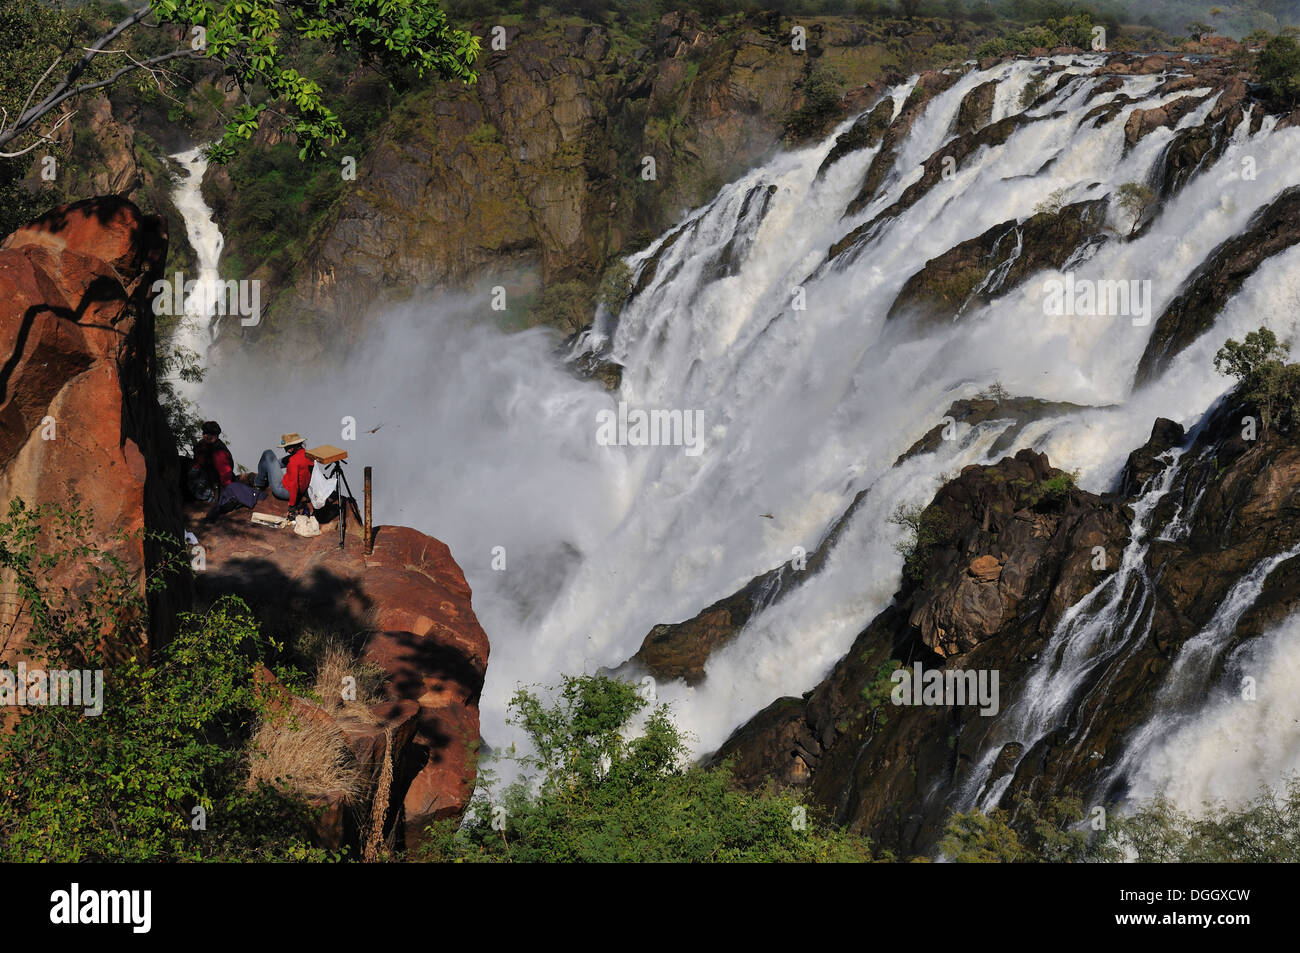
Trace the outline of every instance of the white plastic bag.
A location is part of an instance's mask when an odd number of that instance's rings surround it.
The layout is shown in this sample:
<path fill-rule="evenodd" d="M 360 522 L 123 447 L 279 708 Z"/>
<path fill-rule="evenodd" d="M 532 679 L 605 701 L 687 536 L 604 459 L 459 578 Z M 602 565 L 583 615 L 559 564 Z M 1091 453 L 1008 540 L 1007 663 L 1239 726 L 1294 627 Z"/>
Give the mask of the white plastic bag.
<path fill-rule="evenodd" d="M 317 463 L 312 468 L 307 494 L 314 508 L 322 508 L 337 488 L 338 482 L 337 477 L 327 477 L 324 472 L 327 465 Z"/>
<path fill-rule="evenodd" d="M 319 523 L 316 517 L 304 514 L 298 514 L 294 520 L 293 531 L 298 535 L 305 537 L 312 537 L 321 535 L 321 531 Z"/>

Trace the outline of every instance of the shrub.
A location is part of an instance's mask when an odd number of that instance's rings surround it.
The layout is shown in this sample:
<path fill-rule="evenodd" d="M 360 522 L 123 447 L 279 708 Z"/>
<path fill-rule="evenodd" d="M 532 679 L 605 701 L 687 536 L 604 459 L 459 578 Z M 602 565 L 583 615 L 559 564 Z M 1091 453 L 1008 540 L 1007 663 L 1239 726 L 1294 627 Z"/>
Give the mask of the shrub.
<path fill-rule="evenodd" d="M 1141 224 L 1147 211 L 1156 199 L 1156 193 L 1152 188 L 1144 184 L 1136 182 L 1130 182 L 1121 185 L 1118 191 L 1118 204 L 1134 219 L 1129 234 L 1133 235 Z"/>
<path fill-rule="evenodd" d="M 792 794 L 739 791 L 726 768 L 706 769 L 684 765 L 686 746 L 665 704 L 647 713 L 641 735 L 632 738 L 631 721 L 648 706 L 632 685 L 606 676 L 566 677 L 551 703 L 522 688 L 511 702 L 511 722 L 525 729 L 535 753 L 511 758 L 531 773 L 495 799 L 483 791 L 459 832 L 450 823 L 436 829 L 420 853 L 425 859 L 495 862 L 639 862 L 862 861 L 872 859 L 868 841 L 824 824 Z"/>
<path fill-rule="evenodd" d="M 624 259 L 616 259 L 606 270 L 602 277 L 598 290 L 598 300 L 615 318 L 619 315 L 632 289 L 632 272 Z"/>
<path fill-rule="evenodd" d="M 927 507 L 917 504 L 911 505 L 899 504 L 889 518 L 888 522 L 904 527 L 904 536 L 896 545 L 896 549 L 904 558 L 904 576 L 916 582 L 921 582 L 930 556 L 936 547 L 948 541 L 952 528 L 948 515 L 936 506 Z"/>
<path fill-rule="evenodd" d="M 1274 97 L 1291 104 L 1300 101 L 1300 44 L 1292 36 L 1280 35 L 1270 39 L 1257 58 L 1257 67 L 1260 80 Z"/>
<path fill-rule="evenodd" d="M 29 622 L 27 656 L 41 658 L 45 668 L 103 672 L 102 714 L 86 714 L 83 707 L 33 706 L 14 722 L 12 733 L 0 734 L 0 860 L 74 862 L 327 859 L 309 843 L 310 814 L 305 804 L 263 785 L 249 783 L 247 737 L 272 696 L 257 676 L 268 649 L 247 609 L 238 599 L 227 597 L 205 612 L 182 614 L 174 640 L 145 656 L 145 594 L 124 560 L 89 543 L 93 529 L 83 515 L 52 506 L 32 509 L 15 500 L 0 527 L 0 566 L 5 570 L 6 598 Z M 88 582 L 74 593 L 51 582 L 54 570 L 74 559 Z M 145 590 L 155 588 L 180 559 L 179 551 L 148 578 Z"/>
<path fill-rule="evenodd" d="M 820 134 L 829 123 L 841 115 L 841 91 L 844 84 L 838 72 L 829 67 L 816 67 L 802 86 L 803 102 L 787 119 L 785 127 L 786 135 L 796 141 Z"/>
<path fill-rule="evenodd" d="M 1291 427 L 1300 397 L 1300 365 L 1288 365 L 1289 346 L 1279 342 L 1271 330 L 1262 327 L 1247 334 L 1241 343 L 1229 338 L 1216 354 L 1214 361 L 1216 370 L 1237 379 L 1244 398 L 1256 406 L 1265 428 L 1276 426 L 1285 431 Z"/>
<path fill-rule="evenodd" d="M 1041 805 L 1021 793 L 1013 817 L 998 808 L 985 814 L 977 811 L 951 815 L 939 846 L 944 855 L 957 862 L 1012 862 L 1263 863 L 1294 863 L 1300 860 L 1300 777 L 1291 774 L 1278 788 L 1262 788 L 1254 799 L 1234 809 L 1221 802 L 1207 802 L 1197 814 L 1182 810 L 1160 797 L 1139 804 L 1129 813 L 1111 810 L 1103 829 L 1095 831 L 1085 822 L 1082 800 L 1072 795 L 1051 798 Z"/>

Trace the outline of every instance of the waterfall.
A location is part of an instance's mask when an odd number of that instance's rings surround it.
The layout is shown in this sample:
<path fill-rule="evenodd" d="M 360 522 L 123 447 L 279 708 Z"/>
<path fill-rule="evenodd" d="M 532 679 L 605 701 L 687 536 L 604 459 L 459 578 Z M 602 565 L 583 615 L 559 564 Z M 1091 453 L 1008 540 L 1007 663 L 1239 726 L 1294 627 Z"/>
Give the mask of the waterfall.
<path fill-rule="evenodd" d="M 555 684 L 561 673 L 591 672 L 625 662 L 654 624 L 681 621 L 818 543 L 861 491 L 870 490 L 843 526 L 820 571 L 752 617 L 737 639 L 712 655 L 701 684 L 661 683 L 657 691 L 704 754 L 776 697 L 809 691 L 889 601 L 900 583 L 899 529 L 886 518 L 899 503 L 927 503 L 945 479 L 967 464 L 988 462 L 1007 421 L 966 428 L 937 451 L 895 461 L 942 419 L 950 403 L 999 382 L 1012 394 L 1083 406 L 1027 425 L 1016 441 L 1077 472 L 1085 489 L 1108 490 L 1158 415 L 1192 426 L 1229 386 L 1211 360 L 1222 340 L 1266 323 L 1283 339 L 1295 330 L 1296 255 L 1285 253 L 1260 268 L 1204 335 L 1150 385 L 1134 393 L 1132 379 L 1153 327 L 1124 317 L 1045 317 L 1042 289 L 1052 270 L 1007 289 L 998 274 L 984 281 L 1001 296 L 934 327 L 885 318 L 905 281 L 927 261 L 1005 221 L 1026 219 L 1055 195 L 1071 202 L 1112 196 L 1111 213 L 1121 235 L 1129 229 L 1112 197 L 1124 183 L 1149 181 L 1175 132 L 1157 128 L 1129 148 L 1123 128 L 1133 110 L 1157 107 L 1189 92 L 1157 93 L 1162 76 L 1118 76 L 1118 88 L 1100 92 L 1100 54 L 1020 60 L 970 72 L 932 99 L 894 154 L 878 194 L 846 215 L 880 146 L 853 152 L 816 175 L 848 120 L 823 142 L 777 155 L 736 180 L 627 262 L 646 282 L 615 319 L 604 311 L 584 343 L 626 368 L 616 395 L 566 374 L 541 330 L 508 336 L 489 327 L 483 302 L 448 294 L 390 310 L 324 385 L 318 370 L 271 395 L 228 387 L 202 396 L 227 427 L 236 456 L 249 461 L 281 429 L 334 440 L 343 414 L 380 427 L 355 446 L 376 468 L 376 518 L 415 526 L 448 542 L 473 587 L 475 608 L 493 644 L 481 705 L 482 734 L 493 749 L 521 738 L 506 722 L 507 703 L 519 684 Z M 1138 238 L 1105 241 L 1069 263 L 1076 279 L 1148 279 L 1157 316 L 1206 257 L 1300 176 L 1300 130 L 1267 123 L 1255 133 L 1240 126 L 1223 153 L 1174 192 Z M 1090 665 L 1141 636 L 1144 542 L 1162 529 L 1148 520 L 1177 463 L 1176 456 L 1141 500 L 1121 569 L 1063 618 L 1037 674 L 999 727 L 1008 738 L 1030 741 L 1051 726 Z M 987 81 L 999 82 L 994 117 L 1024 114 L 1005 143 L 976 150 L 909 204 L 899 202 L 929 156 L 948 142 L 964 94 Z M 704 451 L 694 456 L 679 446 L 600 445 L 597 415 L 617 404 L 702 414 Z M 832 260 L 827 249 L 895 204 L 898 210 Z M 1050 74 L 1045 96 L 1025 111 L 1023 90 Z M 889 91 L 898 116 L 916 78 Z M 1080 121 L 1091 108 L 1116 103 L 1110 119 Z M 1243 176 L 1245 156 L 1268 174 Z M 269 397 L 282 415 L 271 420 L 262 406 Z M 1208 105 L 1183 120 L 1205 122 Z M 977 770 L 971 797 L 987 787 Z"/>
<path fill-rule="evenodd" d="M 208 162 L 201 145 L 170 156 L 185 169 L 185 174 L 174 177 L 173 202 L 182 216 L 189 242 L 197 257 L 197 275 L 184 275 L 183 281 L 196 281 L 192 292 L 186 291 L 184 298 L 184 309 L 173 334 L 172 344 L 194 353 L 200 366 L 205 366 L 209 347 L 218 335 L 220 319 L 213 320 L 217 312 L 217 301 L 222 289 L 218 266 L 225 240 L 202 194 L 201 187 Z M 177 386 L 188 396 L 192 396 L 193 388 L 181 381 Z"/>

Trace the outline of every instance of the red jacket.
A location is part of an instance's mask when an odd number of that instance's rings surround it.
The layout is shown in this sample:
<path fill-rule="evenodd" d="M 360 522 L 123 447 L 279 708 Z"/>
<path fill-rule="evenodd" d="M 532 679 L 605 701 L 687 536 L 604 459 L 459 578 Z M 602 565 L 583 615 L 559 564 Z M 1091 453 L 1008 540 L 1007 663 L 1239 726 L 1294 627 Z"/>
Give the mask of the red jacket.
<path fill-rule="evenodd" d="M 221 440 L 216 440 L 211 445 L 201 441 L 195 446 L 194 457 L 195 463 L 207 470 L 216 478 L 219 488 L 224 487 L 232 482 L 234 475 L 233 459 L 228 449 Z"/>
<path fill-rule="evenodd" d="M 300 498 L 306 491 L 310 481 L 312 464 L 304 449 L 298 449 L 290 458 L 282 480 L 283 485 L 289 494 L 289 503 L 292 507 L 297 504 Z"/>

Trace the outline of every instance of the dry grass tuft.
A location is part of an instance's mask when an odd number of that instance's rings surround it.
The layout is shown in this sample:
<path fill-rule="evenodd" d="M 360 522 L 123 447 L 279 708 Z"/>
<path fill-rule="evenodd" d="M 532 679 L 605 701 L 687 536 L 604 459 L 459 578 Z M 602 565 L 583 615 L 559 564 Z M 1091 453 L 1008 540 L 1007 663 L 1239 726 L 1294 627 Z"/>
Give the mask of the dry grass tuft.
<path fill-rule="evenodd" d="M 375 664 L 360 661 L 343 640 L 327 637 L 319 643 L 314 654 L 315 663 L 313 689 L 322 707 L 334 714 L 348 714 L 369 723 L 376 723 L 370 708 L 383 700 L 382 688 L 387 674 Z M 349 687 L 351 698 L 344 698 L 345 687 Z"/>
<path fill-rule="evenodd" d="M 250 779 L 253 783 L 264 782 L 280 788 L 286 788 L 307 796 L 342 794 L 349 803 L 359 800 L 368 786 L 340 730 L 334 725 L 311 720 L 295 719 L 282 715 L 264 720 L 254 737 Z"/>

